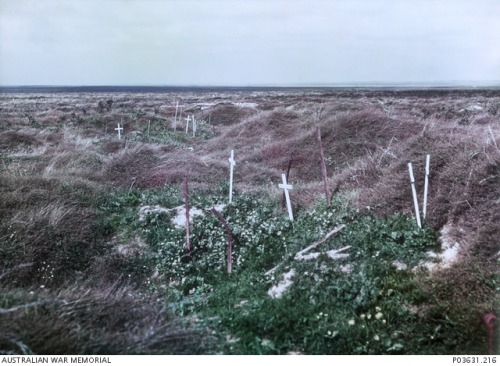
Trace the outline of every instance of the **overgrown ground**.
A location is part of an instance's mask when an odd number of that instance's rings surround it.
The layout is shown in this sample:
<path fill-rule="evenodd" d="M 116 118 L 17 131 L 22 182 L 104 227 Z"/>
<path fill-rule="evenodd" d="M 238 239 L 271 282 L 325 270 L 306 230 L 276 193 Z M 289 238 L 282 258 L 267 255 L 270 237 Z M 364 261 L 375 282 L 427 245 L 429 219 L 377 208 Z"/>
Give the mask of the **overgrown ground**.
<path fill-rule="evenodd" d="M 0 354 L 488 354 L 488 333 L 482 317 L 490 312 L 499 316 L 500 206 L 500 94 L 495 91 L 333 91 L 293 90 L 275 91 L 146 94 L 114 93 L 0 94 Z M 432 155 L 427 216 L 422 229 L 415 224 L 407 164 L 412 161 L 421 204 L 426 154 Z M 186 252 L 185 227 L 173 225 L 174 208 L 184 204 L 182 182 L 189 179 L 190 206 L 204 212 L 191 221 L 191 253 Z M 315 131 L 320 126 L 332 202 L 329 208 L 325 203 Z M 218 205 L 234 236 L 231 274 L 226 274 L 227 236 L 223 226 L 209 209 Z M 290 223 L 278 184 L 288 170 L 295 221 Z M 346 226 L 314 250 L 315 259 L 296 261 L 297 253 L 341 225 Z M 228 204 L 229 150 L 235 149 L 235 202 Z M 185 132 L 188 114 L 198 121 L 196 136 Z M 292 284 L 280 295 L 275 288 L 287 276 Z M 115 129 L 118 122 L 124 126 L 124 138 L 118 140 Z M 179 122 L 174 123 L 176 101 L 182 109 Z M 341 255 L 333 259 L 327 253 L 342 248 Z M 498 344 L 498 330 L 492 344 Z"/>

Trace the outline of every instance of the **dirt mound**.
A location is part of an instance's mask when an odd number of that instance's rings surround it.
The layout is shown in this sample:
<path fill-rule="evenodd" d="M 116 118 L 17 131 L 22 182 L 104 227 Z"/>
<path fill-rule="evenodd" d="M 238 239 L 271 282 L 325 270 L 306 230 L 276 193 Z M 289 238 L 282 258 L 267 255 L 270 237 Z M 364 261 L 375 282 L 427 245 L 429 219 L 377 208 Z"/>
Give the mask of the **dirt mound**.
<path fill-rule="evenodd" d="M 240 122 L 231 126 L 228 130 L 224 132 L 212 146 L 224 146 L 224 142 L 228 141 L 239 146 L 253 148 L 264 145 L 273 141 L 294 136 L 300 131 L 300 126 L 305 122 L 301 119 L 301 115 L 295 112 L 286 110 L 281 108 L 271 111 L 263 111 L 244 119 Z"/>
<path fill-rule="evenodd" d="M 21 131 L 6 131 L 1 133 L 0 134 L 0 151 L 6 151 L 14 149 L 18 150 L 37 147 L 42 145 L 43 142 L 33 134 Z"/>
<path fill-rule="evenodd" d="M 110 182 L 116 186 L 128 188 L 132 187 L 148 187 L 148 173 L 159 163 L 159 155 L 156 149 L 138 144 L 130 144 L 129 146 L 118 151 L 114 154 L 109 155 L 104 164 L 102 173 L 105 181 Z"/>
<path fill-rule="evenodd" d="M 167 184 L 178 184 L 184 181 L 184 177 L 188 177 L 189 181 L 202 182 L 210 181 L 213 184 L 217 184 L 223 180 L 227 180 L 229 168 L 228 167 L 227 158 L 215 159 L 217 158 L 204 157 L 187 150 L 181 150 L 173 153 L 167 156 L 149 170 L 138 184 L 142 187 L 146 188 L 161 187 Z"/>
<path fill-rule="evenodd" d="M 265 172 L 273 171 L 266 181 L 277 175 L 280 176 L 281 172 L 288 167 L 290 160 L 292 160 L 292 169 L 298 169 L 300 165 L 310 160 L 310 151 L 307 147 L 313 141 L 307 128 L 308 122 L 299 113 L 281 108 L 270 111 L 262 111 L 230 127 L 217 138 L 207 144 L 207 150 L 211 153 L 216 153 L 222 151 L 229 153 L 230 149 L 236 149 L 236 158 L 244 164 L 238 168 L 245 179 L 261 176 Z M 295 176 L 306 176 L 300 173 Z"/>
<path fill-rule="evenodd" d="M 210 122 L 212 125 L 219 126 L 219 125 L 226 126 L 233 125 L 244 119 L 249 117 L 257 112 L 254 108 L 243 107 L 237 106 L 231 103 L 220 103 L 215 106 L 208 111 L 204 111 L 205 118 L 208 122 L 208 118 L 205 114 L 210 113 Z"/>
<path fill-rule="evenodd" d="M 324 150 L 326 155 L 331 157 L 333 166 L 337 172 L 348 167 L 356 162 L 360 157 L 370 156 L 388 149 L 393 145 L 399 142 L 402 142 L 422 131 L 423 126 L 420 123 L 412 121 L 401 121 L 389 117 L 383 112 L 377 109 L 371 108 L 364 108 L 363 110 L 352 113 L 343 113 L 329 116 L 320 124 Z"/>

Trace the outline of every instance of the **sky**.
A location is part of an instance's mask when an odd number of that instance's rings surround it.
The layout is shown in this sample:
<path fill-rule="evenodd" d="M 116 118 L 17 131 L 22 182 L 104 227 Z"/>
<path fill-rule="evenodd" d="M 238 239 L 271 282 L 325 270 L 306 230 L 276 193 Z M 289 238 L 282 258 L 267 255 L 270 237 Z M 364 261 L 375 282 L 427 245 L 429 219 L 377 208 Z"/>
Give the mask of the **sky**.
<path fill-rule="evenodd" d="M 481 85 L 500 84 L 500 0 L 196 0 L 0 0 L 0 85 L 201 85 L 220 86 L 299 85 L 404 84 L 445 85 L 452 84 Z"/>

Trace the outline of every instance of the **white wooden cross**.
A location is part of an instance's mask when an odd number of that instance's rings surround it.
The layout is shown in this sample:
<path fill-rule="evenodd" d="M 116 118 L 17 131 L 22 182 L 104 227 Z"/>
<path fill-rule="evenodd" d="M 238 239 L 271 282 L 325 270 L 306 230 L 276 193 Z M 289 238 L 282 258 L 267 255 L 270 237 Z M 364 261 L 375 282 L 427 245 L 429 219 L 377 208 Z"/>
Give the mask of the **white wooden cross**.
<path fill-rule="evenodd" d="M 120 141 L 121 138 L 121 132 L 123 129 L 123 127 L 120 127 L 120 123 L 118 123 L 118 127 L 114 129 L 118 131 L 118 135 Z"/>
<path fill-rule="evenodd" d="M 191 118 L 189 115 L 186 119 L 186 134 L 188 133 L 189 123 L 189 122 L 191 119 Z"/>
<path fill-rule="evenodd" d="M 289 194 L 288 190 L 291 189 L 289 190 L 293 189 L 293 186 L 287 183 L 285 174 L 282 174 L 282 179 L 283 183 L 278 185 L 280 187 L 278 188 L 284 189 L 285 196 L 287 205 L 288 212 L 290 220 L 291 221 L 293 221 L 293 215 L 291 203 Z"/>
<path fill-rule="evenodd" d="M 234 150 L 231 150 L 231 154 L 229 159 L 228 159 L 230 163 L 230 180 L 229 199 L 229 203 L 232 203 L 233 184 L 233 169 L 235 165 L 234 154 Z"/>
<path fill-rule="evenodd" d="M 414 203 L 416 217 L 417 223 L 419 228 L 421 228 L 421 223 L 418 203 L 416 190 L 415 185 L 415 181 L 413 173 L 412 165 L 411 161 L 408 165 L 410 178 Z"/>

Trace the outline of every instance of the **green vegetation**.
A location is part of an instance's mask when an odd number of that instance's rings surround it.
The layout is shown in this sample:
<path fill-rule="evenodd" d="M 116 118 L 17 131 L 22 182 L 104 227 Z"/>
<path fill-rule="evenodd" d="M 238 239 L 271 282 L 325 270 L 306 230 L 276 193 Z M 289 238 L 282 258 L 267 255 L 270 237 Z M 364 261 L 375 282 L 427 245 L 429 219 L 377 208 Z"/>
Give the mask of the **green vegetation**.
<path fill-rule="evenodd" d="M 246 354 L 284 354 L 290 352 L 310 354 L 426 354 L 459 353 L 464 344 L 475 353 L 484 353 L 485 331 L 476 319 L 485 308 L 477 303 L 479 297 L 486 302 L 494 284 L 491 275 L 477 268 L 470 268 L 466 271 L 475 283 L 486 283 L 483 288 L 464 293 L 458 305 L 446 292 L 451 290 L 440 280 L 433 279 L 419 264 L 428 258 L 424 252 L 438 249 L 437 234 L 428 227 L 419 230 L 413 219 L 403 215 L 381 218 L 351 209 L 338 197 L 330 208 L 321 203 L 299 212 L 293 224 L 273 201 L 241 194 L 221 212 L 234 233 L 233 274 L 226 274 L 226 234 L 222 226 L 208 209 L 226 198 L 205 192 L 200 196 L 193 196 L 191 205 L 206 208 L 205 215 L 194 219 L 191 231 L 191 256 L 186 255 L 185 230 L 174 227 L 167 213 L 151 214 L 142 222 L 132 215 L 142 205 L 163 201 L 164 207 L 171 208 L 182 203 L 174 190 L 167 188 L 145 194 L 133 192 L 115 196 L 114 215 L 129 218 L 122 227 L 138 229 L 148 246 L 148 251 L 135 260 L 134 277 L 145 279 L 147 287 L 160 294 L 174 311 L 181 316 L 196 316 L 206 326 L 225 336 L 222 348 L 223 353 Z M 347 224 L 346 228 L 316 249 L 323 254 L 313 261 L 294 261 L 295 254 L 340 224 Z M 266 291 L 282 279 L 282 274 L 293 268 L 296 272 L 292 286 L 279 298 L 271 298 Z M 324 252 L 350 245 L 348 258 L 331 260 Z M 144 273 L 145 269 L 159 273 L 153 283 Z M 271 275 L 265 273 L 274 267 L 278 267 Z"/>

